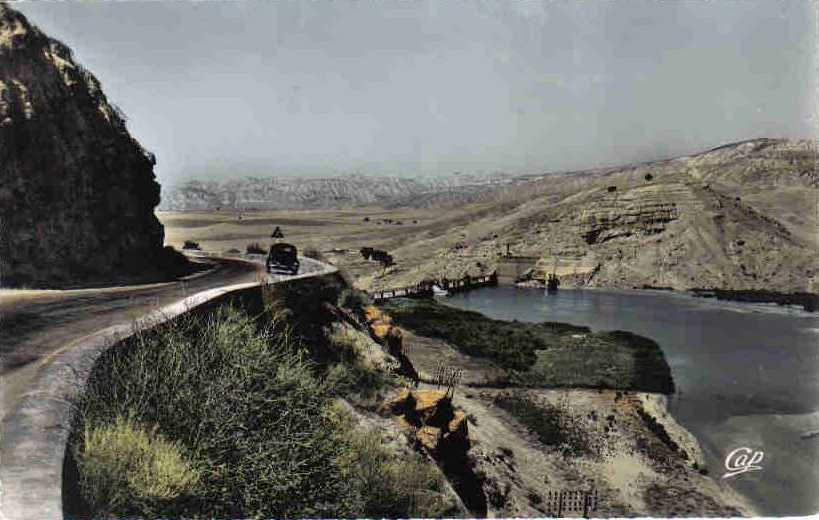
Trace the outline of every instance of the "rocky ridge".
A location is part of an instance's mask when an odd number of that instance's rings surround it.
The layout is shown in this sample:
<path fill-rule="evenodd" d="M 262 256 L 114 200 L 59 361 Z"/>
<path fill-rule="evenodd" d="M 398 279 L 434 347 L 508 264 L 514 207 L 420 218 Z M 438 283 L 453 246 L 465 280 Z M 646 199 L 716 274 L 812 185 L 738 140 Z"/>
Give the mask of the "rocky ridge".
<path fill-rule="evenodd" d="M 0 183 L 0 282 L 4 286 L 34 285 L 40 286 L 106 278 L 116 274 L 140 272 L 153 267 L 162 253 L 163 229 L 152 210 L 159 202 L 159 186 L 153 175 L 154 158 L 128 133 L 122 112 L 107 99 L 94 75 L 75 62 L 70 49 L 62 43 L 44 34 L 21 14 L 5 4 L 0 4 L 0 160 L 2 179 Z"/>
<path fill-rule="evenodd" d="M 816 169 L 816 150 L 813 142 L 766 138 L 734 143 L 691 156 L 617 168 L 592 170 L 534 180 L 517 190 L 509 190 L 502 200 L 485 205 L 473 219 L 460 219 L 444 238 L 407 241 L 392 252 L 397 264 L 389 271 L 362 279 L 362 285 L 374 287 L 410 285 L 430 276 L 480 275 L 510 261 L 530 261 L 532 278 L 542 281 L 553 270 L 568 285 L 624 287 L 721 288 L 730 289 L 816 292 L 815 283 L 819 255 L 817 209 L 819 202 Z M 515 258 L 505 259 L 507 249 Z"/>
<path fill-rule="evenodd" d="M 410 177 L 351 175 L 318 178 L 312 177 L 250 177 L 219 182 L 192 180 L 165 189 L 159 209 L 170 211 L 201 211 L 221 209 L 249 210 L 258 209 L 315 209 L 375 205 L 389 207 L 428 207 L 464 204 L 481 200 L 498 190 L 515 186 L 528 181 L 529 177 L 515 177 L 504 175 L 469 175 L 465 174 L 442 177 Z"/>

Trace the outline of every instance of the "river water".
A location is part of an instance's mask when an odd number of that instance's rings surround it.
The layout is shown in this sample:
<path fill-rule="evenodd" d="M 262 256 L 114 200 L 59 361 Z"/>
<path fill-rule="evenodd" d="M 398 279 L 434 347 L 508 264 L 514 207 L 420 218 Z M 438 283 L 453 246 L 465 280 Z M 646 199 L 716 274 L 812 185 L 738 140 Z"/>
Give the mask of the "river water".
<path fill-rule="evenodd" d="M 706 454 L 710 475 L 720 479 L 725 472 L 725 459 L 732 450 L 742 447 L 764 452 L 761 470 L 748 472 L 724 479 L 727 483 L 749 498 L 763 515 L 806 515 L 819 511 L 819 436 L 805 439 L 800 436 L 807 431 L 819 431 L 819 316 L 789 307 L 723 302 L 667 292 L 592 289 L 580 290 L 562 290 L 552 296 L 541 290 L 498 287 L 457 294 L 443 300 L 452 305 L 481 312 L 491 318 L 527 321 L 556 321 L 588 326 L 593 330 L 627 330 L 653 339 L 662 347 L 673 374 L 677 392 L 670 400 L 669 409 L 676 419 L 698 438 Z"/>

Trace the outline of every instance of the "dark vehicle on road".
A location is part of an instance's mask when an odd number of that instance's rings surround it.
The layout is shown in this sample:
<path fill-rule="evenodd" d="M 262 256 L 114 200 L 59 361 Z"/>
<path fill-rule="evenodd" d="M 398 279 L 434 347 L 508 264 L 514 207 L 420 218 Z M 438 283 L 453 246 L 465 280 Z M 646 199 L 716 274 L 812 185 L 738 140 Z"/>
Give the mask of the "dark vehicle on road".
<path fill-rule="evenodd" d="M 267 271 L 270 272 L 275 269 L 288 271 L 292 274 L 298 273 L 300 264 L 299 264 L 296 247 L 290 244 L 282 243 L 271 245 L 266 262 Z"/>

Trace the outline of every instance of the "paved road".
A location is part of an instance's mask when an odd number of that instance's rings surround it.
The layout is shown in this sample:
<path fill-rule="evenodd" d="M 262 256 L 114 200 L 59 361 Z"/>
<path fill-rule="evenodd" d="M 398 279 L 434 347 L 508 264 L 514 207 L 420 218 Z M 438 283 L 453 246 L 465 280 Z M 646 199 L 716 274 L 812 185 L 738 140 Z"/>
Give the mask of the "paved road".
<path fill-rule="evenodd" d="M 261 266 L 247 261 L 204 257 L 197 260 L 212 264 L 211 269 L 176 282 L 110 288 L 57 291 L 0 291 L 0 375 L 2 390 L 2 406 L 0 410 L 0 420 L 14 408 L 42 365 L 52 356 L 97 331 L 113 325 L 130 323 L 148 312 L 208 289 L 256 281 Z M 309 259 L 302 259 L 299 274 L 311 273 L 320 269 L 322 265 Z M 290 278 L 287 273 L 272 273 L 267 278 L 272 282 Z M 263 257 L 249 259 L 260 263 Z"/>
<path fill-rule="evenodd" d="M 149 285 L 65 291 L 0 291 L 0 314 L 4 322 L 0 329 L 0 348 L 3 358 L 0 386 L 3 401 L 0 440 L 0 518 L 12 520 L 62 518 L 62 470 L 70 416 L 71 396 L 82 387 L 99 354 L 125 335 L 130 334 L 137 319 L 141 328 L 151 326 L 228 292 L 253 288 L 262 280 L 270 283 L 334 272 L 335 267 L 302 257 L 299 273 L 264 273 L 260 258 L 244 259 L 202 258 L 213 268 L 182 281 Z"/>

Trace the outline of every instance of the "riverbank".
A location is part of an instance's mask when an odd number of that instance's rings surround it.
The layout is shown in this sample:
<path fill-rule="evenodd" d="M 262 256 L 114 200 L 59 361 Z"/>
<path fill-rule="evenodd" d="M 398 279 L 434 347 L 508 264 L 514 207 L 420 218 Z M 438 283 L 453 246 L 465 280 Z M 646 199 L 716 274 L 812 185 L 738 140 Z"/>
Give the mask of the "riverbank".
<path fill-rule="evenodd" d="M 555 294 L 511 287 L 500 287 L 456 295 L 446 300 L 449 305 L 482 313 L 494 319 L 536 322 L 548 320 L 589 326 L 593 330 L 625 329 L 654 340 L 661 346 L 673 374 L 676 391 L 669 399 L 669 410 L 677 421 L 696 436 L 705 451 L 709 468 L 718 471 L 731 451 L 742 445 L 765 452 L 764 470 L 728 479 L 724 482 L 751 500 L 758 512 L 772 516 L 810 515 L 819 510 L 815 487 L 819 474 L 819 450 L 815 441 L 800 438 L 805 432 L 819 430 L 819 361 L 816 343 L 819 332 L 819 316 L 797 309 L 768 304 L 735 303 L 695 297 L 677 292 L 597 288 L 586 290 L 562 289 Z"/>
<path fill-rule="evenodd" d="M 783 293 L 765 290 L 741 290 L 719 289 L 706 289 L 696 288 L 686 291 L 697 297 L 712 298 L 725 301 L 733 301 L 749 303 L 775 303 L 781 306 L 800 306 L 807 312 L 816 312 L 819 307 L 819 295 L 805 292 Z"/>
<path fill-rule="evenodd" d="M 668 413 L 666 397 L 662 394 L 627 390 L 560 388 L 521 388 L 508 381 L 504 389 L 491 386 L 506 372 L 489 358 L 468 355 L 442 338 L 423 336 L 417 328 L 404 330 L 404 350 L 421 380 L 421 388 L 435 388 L 435 370 L 442 364 L 462 370 L 462 387 L 455 390 L 453 404 L 467 413 L 471 443 L 470 460 L 486 499 L 488 517 L 539 517 L 552 515 L 548 502 L 549 495 L 570 491 L 597 492 L 597 507 L 592 516 L 604 517 L 621 516 L 754 516 L 757 512 L 746 499 L 709 474 L 703 453 L 697 440 Z M 436 321 L 426 325 L 441 335 L 440 323 Z M 500 320 L 482 319 L 496 326 Z M 504 334 L 504 329 L 495 327 L 496 334 Z"/>
<path fill-rule="evenodd" d="M 382 306 L 394 319 L 398 325 L 407 328 L 417 335 L 444 340 L 462 354 L 483 362 L 485 366 L 484 372 L 493 376 L 484 378 L 483 383 L 494 386 L 512 386 L 635 390 L 670 394 L 674 392 L 674 384 L 669 367 L 659 346 L 651 340 L 622 330 L 593 332 L 587 327 L 555 322 L 531 323 L 490 319 L 479 313 L 467 311 L 443 304 L 434 299 L 399 299 L 390 300 Z"/>
<path fill-rule="evenodd" d="M 632 287 L 631 290 L 650 291 L 660 291 L 691 296 L 701 298 L 713 298 L 717 300 L 746 303 L 767 304 L 773 303 L 782 306 L 789 306 L 800 307 L 807 312 L 816 312 L 819 307 L 819 294 L 804 292 L 795 292 L 787 293 L 765 290 L 745 290 L 706 288 L 677 289 L 670 286 L 656 286 L 646 285 Z M 545 284 L 535 280 L 526 280 L 514 283 L 515 287 L 523 289 L 534 289 L 545 290 Z M 592 286 L 588 287 L 578 286 L 568 288 L 579 289 L 623 290 L 617 287 Z"/>

